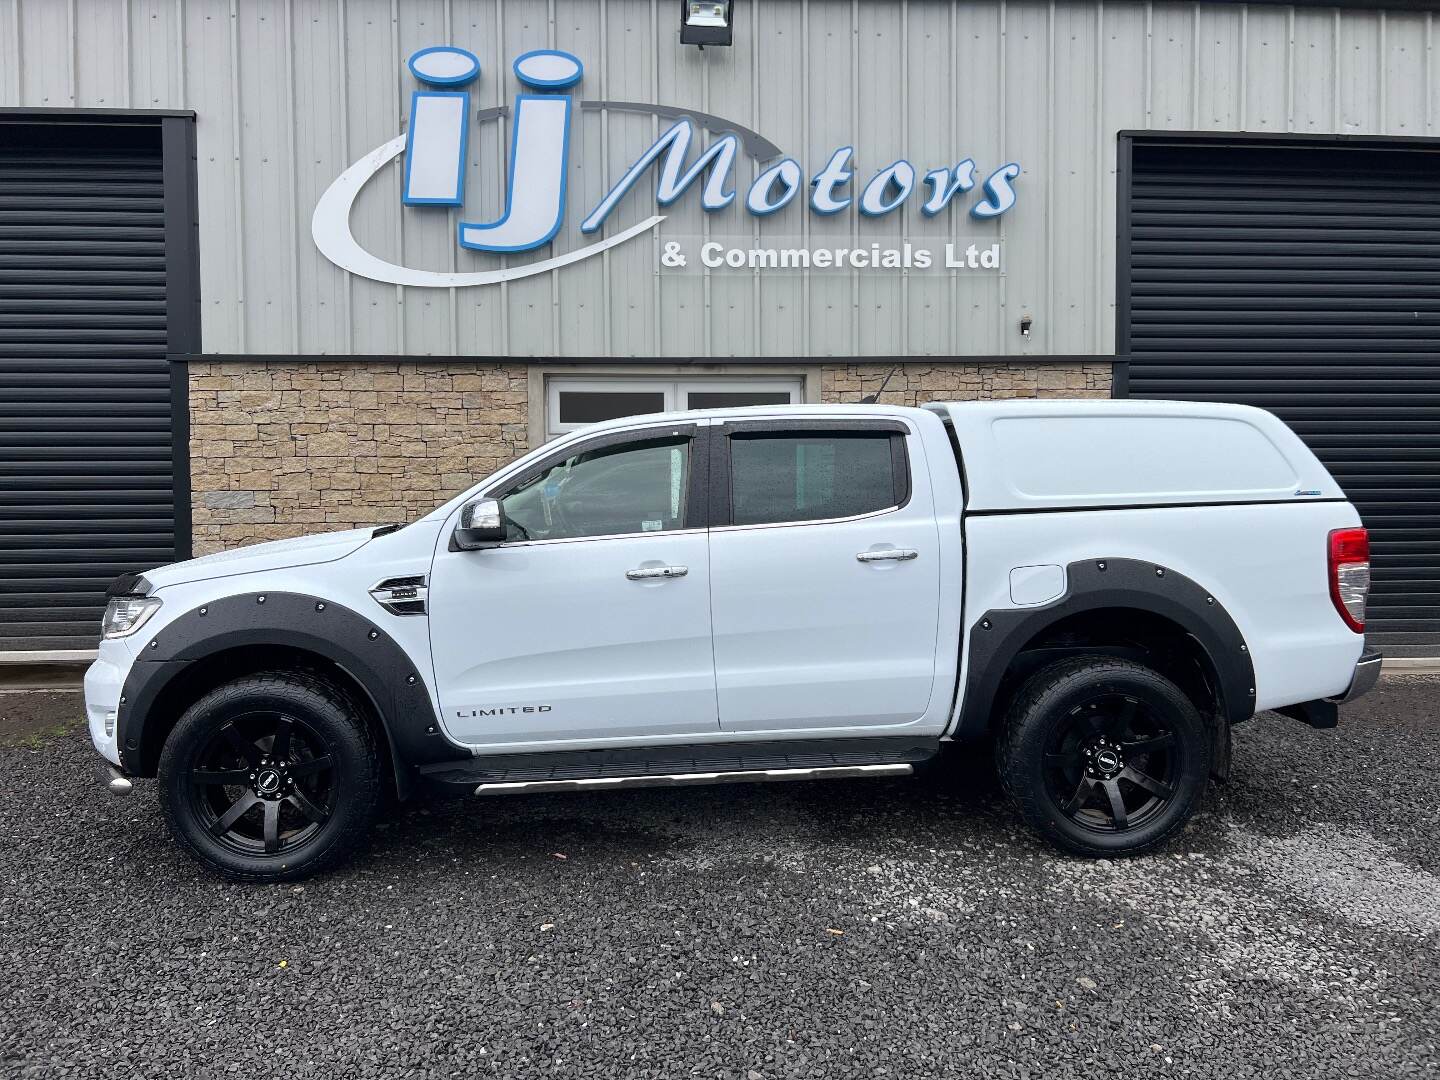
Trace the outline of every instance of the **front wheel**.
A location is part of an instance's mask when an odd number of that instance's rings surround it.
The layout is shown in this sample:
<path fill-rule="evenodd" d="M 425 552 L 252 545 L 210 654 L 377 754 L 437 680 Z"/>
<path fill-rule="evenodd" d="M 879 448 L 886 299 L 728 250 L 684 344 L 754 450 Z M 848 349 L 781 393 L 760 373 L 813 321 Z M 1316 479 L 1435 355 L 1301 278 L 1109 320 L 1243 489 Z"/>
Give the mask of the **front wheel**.
<path fill-rule="evenodd" d="M 1064 660 L 1040 670 L 1024 683 L 1011 706 L 995 750 L 1001 778 L 1014 804 L 1031 826 L 1069 852 L 1094 856 L 1133 855 L 1157 846 L 1182 828 L 1198 807 L 1210 769 L 1211 743 L 1203 718 L 1188 697 L 1172 682 L 1140 663 L 1091 655 Z"/>
<path fill-rule="evenodd" d="M 290 880 L 311 875 L 341 862 L 363 843 L 375 821 L 384 789 L 379 755 L 366 722 L 348 696 L 318 679 L 303 673 L 282 672 L 246 676 L 209 692 L 186 711 L 166 741 L 159 764 L 159 786 L 163 810 L 174 837 L 198 860 L 232 879 L 259 882 Z"/>

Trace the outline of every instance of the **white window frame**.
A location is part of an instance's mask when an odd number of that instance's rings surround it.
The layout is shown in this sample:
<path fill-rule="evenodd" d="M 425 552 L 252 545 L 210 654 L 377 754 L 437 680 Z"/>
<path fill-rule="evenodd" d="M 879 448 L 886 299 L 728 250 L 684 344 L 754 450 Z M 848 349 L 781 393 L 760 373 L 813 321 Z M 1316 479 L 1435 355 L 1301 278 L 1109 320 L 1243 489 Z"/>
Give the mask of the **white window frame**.
<path fill-rule="evenodd" d="M 660 392 L 664 394 L 664 411 L 680 411 L 686 408 L 685 400 L 687 392 L 772 392 L 783 390 L 790 392 L 792 405 L 802 403 L 806 397 L 806 377 L 798 372 L 779 375 L 666 375 L 659 378 L 624 374 L 604 375 L 551 375 L 545 378 L 544 431 L 546 441 L 589 425 L 575 423 L 563 424 L 558 422 L 560 391 L 601 392 L 611 391 L 644 392 Z"/>

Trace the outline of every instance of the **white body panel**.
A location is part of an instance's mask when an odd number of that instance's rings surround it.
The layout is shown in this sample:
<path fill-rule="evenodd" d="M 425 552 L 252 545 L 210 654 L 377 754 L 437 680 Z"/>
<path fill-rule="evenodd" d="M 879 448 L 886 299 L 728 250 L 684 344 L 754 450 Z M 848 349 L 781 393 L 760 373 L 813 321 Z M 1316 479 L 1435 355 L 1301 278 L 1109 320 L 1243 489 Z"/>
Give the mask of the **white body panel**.
<path fill-rule="evenodd" d="M 340 559 L 358 550 L 371 539 L 375 528 L 367 527 L 266 542 L 212 554 L 180 563 L 171 564 L 147 571 L 145 576 L 157 590 L 173 584 L 183 584 L 265 571 L 270 572 L 289 567 L 308 566 Z"/>
<path fill-rule="evenodd" d="M 1246 406 L 1205 403 L 1123 400 L 1005 400 L 928 406 L 952 420 L 962 450 L 968 487 L 966 510 L 1048 509 L 1343 498 L 1343 492 L 1301 440 L 1272 413 Z"/>
<path fill-rule="evenodd" d="M 510 544 L 477 551 L 449 551 L 443 542 L 436 554 L 429 588 L 432 653 L 445 731 L 460 743 L 492 746 L 544 742 L 668 736 L 713 737 L 718 730 L 710 623 L 709 552 L 704 529 L 614 538 Z M 684 577 L 629 580 L 627 570 L 665 566 L 687 568 Z"/>
<path fill-rule="evenodd" d="M 1009 570 L 1045 558 L 1061 565 L 1097 557 L 1141 559 L 1180 572 L 1210 592 L 1234 620 L 1247 643 L 1255 672 L 1257 711 L 1339 694 L 1345 691 L 1363 647 L 1363 637 L 1350 631 L 1336 612 L 1328 592 L 1327 537 L 1329 530 L 1359 525 L 1359 517 L 1349 504 L 1331 502 L 1318 504 L 1181 507 L 1158 509 L 981 516 L 967 519 L 967 627 L 987 611 L 1016 607 L 1009 592 Z"/>
<path fill-rule="evenodd" d="M 839 521 L 725 527 L 711 530 L 714 649 L 721 727 L 731 732 L 759 732 L 844 727 L 871 729 L 913 725 L 913 730 L 943 729 L 945 709 L 931 710 L 936 678 L 941 556 L 958 559 L 958 551 L 941 546 L 922 438 L 908 436 L 912 492 L 907 506 Z M 857 555 L 899 550 L 916 552 L 914 559 L 861 562 Z"/>

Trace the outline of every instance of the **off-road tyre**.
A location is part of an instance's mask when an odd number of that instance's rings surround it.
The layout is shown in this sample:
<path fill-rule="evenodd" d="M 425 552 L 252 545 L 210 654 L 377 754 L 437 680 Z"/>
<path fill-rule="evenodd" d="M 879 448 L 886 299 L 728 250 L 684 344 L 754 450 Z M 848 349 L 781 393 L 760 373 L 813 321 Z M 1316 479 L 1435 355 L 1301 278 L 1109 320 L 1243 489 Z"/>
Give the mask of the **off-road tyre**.
<path fill-rule="evenodd" d="M 251 882 L 291 881 L 323 872 L 349 859 L 365 844 L 388 796 L 383 758 L 359 703 L 349 694 L 311 672 L 279 671 L 244 676 L 208 692 L 186 710 L 166 739 L 159 762 L 158 785 L 163 814 L 176 841 L 198 861 L 232 880 Z"/>
<path fill-rule="evenodd" d="M 1047 666 L 1026 679 L 1010 702 L 995 744 L 996 763 L 1004 789 L 1026 823 L 1067 852 L 1094 857 L 1130 856 L 1154 849 L 1182 830 L 1200 805 L 1210 768 L 1213 740 L 1199 709 L 1174 683 L 1152 669 L 1129 660 L 1097 655 L 1068 658 Z"/>

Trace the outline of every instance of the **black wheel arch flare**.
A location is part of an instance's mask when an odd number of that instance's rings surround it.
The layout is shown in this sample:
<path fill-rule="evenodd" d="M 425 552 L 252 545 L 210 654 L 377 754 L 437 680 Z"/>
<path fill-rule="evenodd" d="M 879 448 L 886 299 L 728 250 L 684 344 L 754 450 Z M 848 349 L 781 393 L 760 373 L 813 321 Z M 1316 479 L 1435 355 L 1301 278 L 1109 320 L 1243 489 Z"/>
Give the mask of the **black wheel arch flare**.
<path fill-rule="evenodd" d="M 194 663 L 224 651 L 251 646 L 290 648 L 324 657 L 348 674 L 367 694 L 387 737 L 401 795 L 409 791 L 411 774 L 417 766 L 470 758 L 467 750 L 451 742 L 443 733 L 423 677 L 404 649 L 374 621 L 328 599 L 295 593 L 257 591 L 221 597 L 189 610 L 140 643 L 139 653 L 124 683 L 117 715 L 117 735 L 123 768 L 135 775 L 154 775 L 154 755 L 145 755 L 147 725 L 177 719 L 151 716 L 160 695 Z"/>
<path fill-rule="evenodd" d="M 1231 724 L 1247 719 L 1254 714 L 1255 687 L 1253 663 L 1242 632 L 1220 602 L 1195 581 L 1164 565 L 1133 559 L 1100 557 L 1068 563 L 1065 594 L 1053 601 L 1035 607 L 998 609 L 985 612 L 970 626 L 966 642 L 969 656 L 961 715 L 952 737 L 958 740 L 981 738 L 988 732 L 1004 677 L 1025 646 L 1044 630 L 1073 615 L 1105 609 L 1132 609 L 1167 618 L 1193 636 L 1204 650 L 1216 676 L 1221 716 Z"/>

